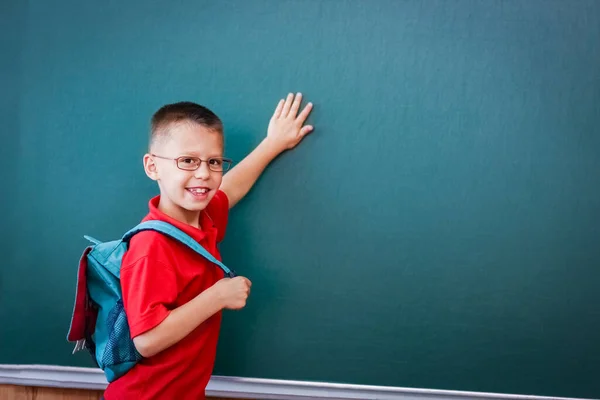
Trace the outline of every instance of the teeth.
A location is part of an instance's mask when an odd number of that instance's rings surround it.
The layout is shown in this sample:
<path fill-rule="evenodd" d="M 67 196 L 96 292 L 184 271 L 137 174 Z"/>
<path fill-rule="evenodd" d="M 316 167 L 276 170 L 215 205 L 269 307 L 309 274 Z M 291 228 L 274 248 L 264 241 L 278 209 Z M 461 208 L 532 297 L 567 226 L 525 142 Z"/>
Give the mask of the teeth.
<path fill-rule="evenodd" d="M 197 189 L 193 188 L 195 189 L 189 189 L 192 193 L 197 194 L 204 194 L 208 192 L 208 189 L 203 188 L 201 189 Z"/>

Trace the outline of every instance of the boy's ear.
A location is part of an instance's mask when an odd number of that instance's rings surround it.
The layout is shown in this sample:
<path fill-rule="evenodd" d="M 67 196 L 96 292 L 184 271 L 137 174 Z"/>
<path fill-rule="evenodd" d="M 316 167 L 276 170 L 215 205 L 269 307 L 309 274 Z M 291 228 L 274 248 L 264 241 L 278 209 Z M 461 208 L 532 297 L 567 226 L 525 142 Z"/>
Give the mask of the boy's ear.
<path fill-rule="evenodd" d="M 156 181 L 159 177 L 157 166 L 154 161 L 154 160 L 150 154 L 145 154 L 143 158 L 144 169 L 147 176 L 151 179 Z"/>

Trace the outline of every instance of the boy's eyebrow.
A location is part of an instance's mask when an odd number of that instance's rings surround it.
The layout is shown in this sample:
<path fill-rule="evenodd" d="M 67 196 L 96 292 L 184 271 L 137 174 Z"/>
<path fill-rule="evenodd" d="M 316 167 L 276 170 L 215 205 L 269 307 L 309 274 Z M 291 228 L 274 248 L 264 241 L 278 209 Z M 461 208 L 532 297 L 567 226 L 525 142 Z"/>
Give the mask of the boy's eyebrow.
<path fill-rule="evenodd" d="M 183 153 L 179 153 L 181 154 L 177 157 L 183 157 L 187 156 L 192 157 L 197 157 L 202 158 L 202 154 L 201 156 L 200 153 L 196 152 L 185 152 Z M 223 157 L 225 156 L 221 153 L 214 153 L 211 155 L 206 156 L 209 158 L 218 157 Z"/>

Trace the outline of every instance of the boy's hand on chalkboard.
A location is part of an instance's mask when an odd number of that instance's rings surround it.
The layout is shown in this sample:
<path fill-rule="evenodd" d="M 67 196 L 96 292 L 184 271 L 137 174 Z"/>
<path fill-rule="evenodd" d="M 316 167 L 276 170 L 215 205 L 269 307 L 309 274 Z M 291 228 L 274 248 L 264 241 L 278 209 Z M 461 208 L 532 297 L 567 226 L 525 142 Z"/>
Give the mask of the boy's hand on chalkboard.
<path fill-rule="evenodd" d="M 234 278 L 225 278 L 221 280 L 214 285 L 217 295 L 222 306 L 222 308 L 231 309 L 240 309 L 245 307 L 248 296 L 250 292 L 251 282 L 247 278 L 238 276 Z"/>
<path fill-rule="evenodd" d="M 309 125 L 303 126 L 312 109 L 312 103 L 308 103 L 302 111 L 298 114 L 299 109 L 302 101 L 302 93 L 297 93 L 295 97 L 291 92 L 285 100 L 280 100 L 271 119 L 268 127 L 267 138 L 277 149 L 280 152 L 291 149 L 297 145 L 307 134 L 313 130 L 313 126 Z"/>

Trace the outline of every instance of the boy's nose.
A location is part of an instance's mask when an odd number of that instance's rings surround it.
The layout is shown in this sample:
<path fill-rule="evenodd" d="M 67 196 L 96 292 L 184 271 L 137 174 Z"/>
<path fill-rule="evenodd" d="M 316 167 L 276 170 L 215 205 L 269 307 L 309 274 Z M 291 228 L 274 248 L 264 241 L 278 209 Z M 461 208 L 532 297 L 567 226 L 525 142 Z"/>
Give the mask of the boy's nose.
<path fill-rule="evenodd" d="M 195 177 L 199 179 L 207 179 L 210 175 L 210 170 L 208 166 L 208 163 L 206 162 L 201 161 L 200 165 L 196 171 L 195 172 Z"/>

